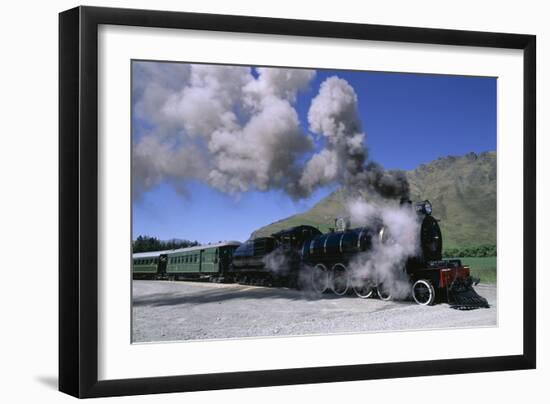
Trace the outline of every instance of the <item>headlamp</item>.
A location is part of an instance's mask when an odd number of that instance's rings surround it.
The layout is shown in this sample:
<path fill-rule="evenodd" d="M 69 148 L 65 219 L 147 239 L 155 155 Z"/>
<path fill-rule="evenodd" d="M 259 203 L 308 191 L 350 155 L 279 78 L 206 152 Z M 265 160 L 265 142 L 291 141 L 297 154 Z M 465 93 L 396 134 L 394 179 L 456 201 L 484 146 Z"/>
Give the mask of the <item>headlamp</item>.
<path fill-rule="evenodd" d="M 431 215 L 432 213 L 432 207 L 431 203 L 427 200 L 426 200 L 422 202 L 417 202 L 415 205 L 415 209 L 418 213 L 422 213 L 427 215 Z"/>
<path fill-rule="evenodd" d="M 431 203 L 427 200 L 425 202 L 424 200 L 423 209 L 425 214 L 430 215 L 432 214 L 432 207 Z"/>

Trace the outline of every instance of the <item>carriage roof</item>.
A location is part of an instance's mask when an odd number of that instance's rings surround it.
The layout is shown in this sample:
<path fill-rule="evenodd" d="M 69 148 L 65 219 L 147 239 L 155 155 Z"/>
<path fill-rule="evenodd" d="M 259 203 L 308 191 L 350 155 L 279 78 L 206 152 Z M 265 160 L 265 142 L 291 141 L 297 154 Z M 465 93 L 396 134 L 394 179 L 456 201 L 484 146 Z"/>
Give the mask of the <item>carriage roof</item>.
<path fill-rule="evenodd" d="M 172 250 L 168 251 L 168 254 L 173 254 L 189 252 L 202 250 L 206 249 L 217 248 L 228 246 L 234 246 L 238 247 L 242 244 L 238 241 L 225 241 L 223 242 L 215 243 L 196 246 L 177 249 Z"/>

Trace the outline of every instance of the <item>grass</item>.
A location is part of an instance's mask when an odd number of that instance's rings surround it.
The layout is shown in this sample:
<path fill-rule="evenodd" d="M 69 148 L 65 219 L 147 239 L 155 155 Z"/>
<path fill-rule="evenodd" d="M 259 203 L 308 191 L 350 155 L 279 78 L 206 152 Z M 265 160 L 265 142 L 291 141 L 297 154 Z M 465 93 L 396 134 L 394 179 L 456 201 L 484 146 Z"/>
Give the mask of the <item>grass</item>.
<path fill-rule="evenodd" d="M 480 278 L 482 283 L 488 283 L 492 284 L 496 283 L 497 271 L 497 266 L 496 257 L 462 257 L 458 258 L 461 259 L 463 264 L 470 266 L 471 270 L 471 276 Z"/>

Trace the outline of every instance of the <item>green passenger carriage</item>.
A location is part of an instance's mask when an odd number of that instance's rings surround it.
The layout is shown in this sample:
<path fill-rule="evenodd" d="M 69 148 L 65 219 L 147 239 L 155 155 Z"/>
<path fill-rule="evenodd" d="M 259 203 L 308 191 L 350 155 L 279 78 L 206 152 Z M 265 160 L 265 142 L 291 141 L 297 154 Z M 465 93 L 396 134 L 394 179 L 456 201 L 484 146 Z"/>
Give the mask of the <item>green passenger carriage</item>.
<path fill-rule="evenodd" d="M 214 280 L 223 281 L 225 274 L 229 267 L 234 250 L 242 243 L 235 241 L 212 244 L 185 248 L 173 250 L 167 255 L 167 264 L 166 273 L 169 279 L 188 279 L 207 278 Z"/>
<path fill-rule="evenodd" d="M 135 253 L 132 258 L 132 271 L 134 279 L 160 279 L 165 272 L 167 255 L 171 250 L 166 251 L 159 251 Z"/>
<path fill-rule="evenodd" d="M 137 253 L 133 254 L 132 269 L 134 279 L 167 279 L 171 280 L 188 279 L 198 279 L 202 278 L 219 281 L 223 281 L 230 264 L 234 250 L 242 243 L 235 241 L 224 242 L 165 251 L 160 251 Z"/>

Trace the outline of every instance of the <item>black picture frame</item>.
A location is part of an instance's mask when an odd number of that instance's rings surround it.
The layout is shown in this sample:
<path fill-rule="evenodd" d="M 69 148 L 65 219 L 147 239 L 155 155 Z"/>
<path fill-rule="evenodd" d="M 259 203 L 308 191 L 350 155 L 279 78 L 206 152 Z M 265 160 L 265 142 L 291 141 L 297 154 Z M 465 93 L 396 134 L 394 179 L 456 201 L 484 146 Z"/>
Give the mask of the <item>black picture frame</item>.
<path fill-rule="evenodd" d="M 80 398 L 205 390 L 345 381 L 525 369 L 536 368 L 536 132 L 536 37 L 532 35 L 480 32 L 269 18 L 159 11 L 86 7 L 78 7 L 59 14 L 59 257 L 59 390 Z M 100 24 L 317 37 L 483 47 L 488 48 L 506 48 L 523 50 L 524 72 L 523 109 L 523 139 L 524 145 L 523 168 L 523 226 L 523 354 L 508 356 L 290 369 L 98 381 L 98 138 L 98 28 Z"/>

